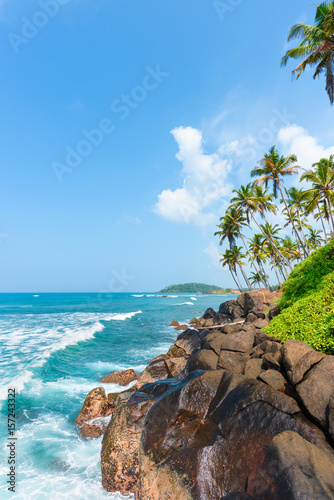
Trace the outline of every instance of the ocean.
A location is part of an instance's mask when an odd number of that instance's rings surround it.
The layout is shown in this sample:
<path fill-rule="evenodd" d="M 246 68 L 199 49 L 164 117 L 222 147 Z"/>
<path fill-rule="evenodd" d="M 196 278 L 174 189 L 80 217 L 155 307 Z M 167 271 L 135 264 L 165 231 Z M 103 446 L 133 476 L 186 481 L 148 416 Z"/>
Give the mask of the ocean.
<path fill-rule="evenodd" d="M 167 351 L 179 333 L 169 326 L 171 321 L 188 322 L 191 318 L 201 316 L 208 307 L 218 308 L 220 303 L 236 297 L 230 296 L 177 294 L 164 297 L 157 294 L 0 294 L 0 309 L 1 383 L 0 387 L 1 421 L 0 435 L 1 443 L 0 484 L 0 498 L 39 500 L 77 499 L 97 500 L 106 498 L 117 500 L 133 497 L 107 492 L 101 487 L 100 459 L 101 439 L 85 439 L 80 436 L 74 421 L 88 392 L 96 387 L 104 386 L 107 392 L 118 392 L 125 389 L 117 385 L 100 383 L 99 379 L 110 372 L 132 368 L 137 372 L 142 371 L 151 359 Z M 16 442 L 16 489 L 15 493 L 8 491 L 9 455 L 7 394 L 9 388 L 16 390 Z"/>

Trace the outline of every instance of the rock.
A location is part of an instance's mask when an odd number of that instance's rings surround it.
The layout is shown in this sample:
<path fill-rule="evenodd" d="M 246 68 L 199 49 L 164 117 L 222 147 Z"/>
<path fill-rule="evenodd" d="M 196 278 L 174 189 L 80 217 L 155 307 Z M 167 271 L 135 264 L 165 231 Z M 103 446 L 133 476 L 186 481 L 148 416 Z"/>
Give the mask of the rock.
<path fill-rule="evenodd" d="M 230 334 L 238 332 L 242 329 L 243 323 L 242 321 L 242 323 L 226 325 L 222 329 L 225 334 Z"/>
<path fill-rule="evenodd" d="M 246 318 L 245 322 L 246 324 L 250 323 L 254 323 L 258 321 L 258 317 L 253 313 L 249 313 Z"/>
<path fill-rule="evenodd" d="M 221 341 L 221 350 L 226 350 L 238 352 L 247 352 L 252 349 L 254 344 L 255 336 L 252 332 L 239 331 L 239 332 L 232 334 L 223 335 Z"/>
<path fill-rule="evenodd" d="M 253 497 L 260 500 L 270 499 L 274 500 L 317 499 L 334 499 L 334 463 L 332 453 L 329 455 L 296 433 L 288 430 L 275 436 L 269 446 L 261 450 L 254 459 L 247 481 L 247 492 Z"/>
<path fill-rule="evenodd" d="M 216 313 L 212 308 L 208 308 L 205 312 L 202 317 L 206 320 L 211 318 L 212 320 L 216 314 Z"/>
<path fill-rule="evenodd" d="M 181 334 L 180 334 L 175 342 L 175 345 L 180 348 L 182 348 L 185 352 L 187 356 L 190 356 L 194 351 L 196 349 L 200 346 L 201 340 L 198 330 L 188 329 Z"/>
<path fill-rule="evenodd" d="M 219 310 L 219 315 L 226 315 L 230 316 L 233 321 L 237 318 L 241 316 L 243 313 L 243 309 L 238 303 L 236 300 L 231 300 L 225 302 L 220 305 Z"/>
<path fill-rule="evenodd" d="M 218 355 L 212 350 L 208 350 L 204 349 L 198 351 L 191 356 L 188 361 L 187 367 L 187 371 L 190 373 L 196 370 L 216 370 L 218 361 Z"/>
<path fill-rule="evenodd" d="M 249 378 L 257 379 L 257 378 L 263 371 L 263 363 L 262 359 L 256 358 L 247 361 L 246 366 L 245 364 L 244 374 Z"/>
<path fill-rule="evenodd" d="M 179 322 L 175 320 L 173 320 L 170 324 L 171 327 L 179 326 Z"/>
<path fill-rule="evenodd" d="M 303 403 L 308 411 L 325 430 L 329 432 L 329 405 L 334 389 L 334 356 L 326 356 L 306 374 L 302 382 L 295 387 Z"/>
<path fill-rule="evenodd" d="M 269 354 L 267 353 L 262 356 L 263 364 L 264 368 L 268 370 L 278 370 L 278 372 L 281 368 L 280 364 L 279 363 L 274 357 L 272 354 Z"/>
<path fill-rule="evenodd" d="M 256 343 L 260 344 L 262 342 L 267 340 L 271 342 L 281 343 L 281 338 L 277 337 L 275 338 L 263 332 L 257 332 L 256 335 Z"/>
<path fill-rule="evenodd" d="M 332 393 L 330 398 L 329 401 L 329 433 L 331 437 L 331 438 L 334 442 L 334 393 Z"/>
<path fill-rule="evenodd" d="M 171 374 L 169 371 L 168 366 L 164 358 L 160 357 L 152 361 L 144 370 L 139 376 L 136 385 L 137 389 L 141 388 L 143 385 L 165 379 L 172 378 Z"/>
<path fill-rule="evenodd" d="M 253 500 L 253 497 L 249 496 L 247 493 L 243 492 L 234 492 L 230 494 L 221 498 L 221 500 Z"/>
<path fill-rule="evenodd" d="M 247 479 L 253 470 L 255 458 L 260 451 L 267 448 L 276 436 L 286 431 L 296 432 L 309 442 L 319 447 L 324 453 L 331 452 L 324 436 L 318 428 L 303 417 L 297 404 L 293 399 L 259 381 L 248 379 L 244 376 L 225 371 L 199 371 L 191 374 L 169 390 L 150 408 L 145 421 L 139 453 L 140 469 L 140 484 L 136 498 L 142 500 L 199 500 L 218 499 L 233 493 L 246 491 Z M 267 495 L 266 500 L 273 497 Z M 286 499 L 282 495 L 279 500 Z"/>
<path fill-rule="evenodd" d="M 276 305 L 275 305 L 270 309 L 269 314 L 269 320 L 271 321 L 272 319 L 280 314 L 281 314 L 281 312 L 280 308 Z"/>
<path fill-rule="evenodd" d="M 102 442 L 101 459 L 102 483 L 103 487 L 108 491 L 118 491 L 123 494 L 132 493 L 136 490 L 138 484 L 139 468 L 138 452 L 140 439 L 144 422 L 147 412 L 161 394 L 161 390 L 168 390 L 169 386 L 166 382 L 161 385 L 150 384 L 144 387 L 146 393 L 137 391 L 134 395 L 129 393 L 121 393 L 118 398 L 114 413 Z M 157 394 L 151 394 L 157 389 Z"/>
<path fill-rule="evenodd" d="M 180 348 L 175 345 L 172 345 L 166 355 L 166 357 L 173 358 L 182 358 L 186 356 L 186 351 L 185 353 L 184 349 Z"/>
<path fill-rule="evenodd" d="M 308 345 L 303 342 L 296 340 L 287 340 L 283 346 L 282 350 L 283 362 L 288 378 L 293 385 L 295 385 L 301 382 L 306 372 L 308 372 L 311 367 L 318 363 L 324 358 L 324 354 L 315 351 Z"/>
<path fill-rule="evenodd" d="M 245 293 L 244 304 L 244 315 L 246 316 L 251 310 L 262 312 L 275 300 L 275 295 L 265 289 L 258 290 Z"/>
<path fill-rule="evenodd" d="M 176 357 L 178 358 L 173 358 L 165 359 L 169 375 L 172 378 L 182 378 L 184 375 L 184 371 L 186 367 L 187 363 L 187 359 L 184 357 Z"/>
<path fill-rule="evenodd" d="M 266 328 L 269 324 L 269 320 L 265 319 L 258 319 L 258 320 L 253 323 L 254 327 L 260 330 Z"/>
<path fill-rule="evenodd" d="M 137 376 L 134 370 L 133 369 L 129 369 L 124 371 L 118 372 L 114 372 L 106 376 L 100 380 L 100 382 L 105 383 L 113 383 L 118 384 L 122 386 L 128 385 L 130 383 L 136 380 L 137 380 Z"/>
<path fill-rule="evenodd" d="M 217 331 L 215 332 L 209 333 L 209 334 L 205 336 L 201 343 L 201 348 L 205 350 L 212 350 L 219 356 L 221 349 L 221 345 L 225 336 L 222 332 Z"/>
<path fill-rule="evenodd" d="M 282 374 L 275 370 L 270 369 L 266 371 L 264 371 L 260 374 L 258 378 L 273 388 L 273 389 L 278 390 L 282 389 L 286 383 L 286 381 Z"/>
<path fill-rule="evenodd" d="M 246 363 L 250 358 L 249 354 L 245 353 L 228 351 L 221 351 L 218 363 L 218 367 L 223 369 L 232 371 L 239 374 L 243 374 L 245 369 Z"/>
<path fill-rule="evenodd" d="M 104 433 L 108 424 L 108 416 L 111 415 L 114 410 L 115 406 L 112 400 L 107 398 L 104 388 L 98 387 L 89 392 L 79 413 L 74 422 L 79 426 L 81 434 L 85 437 L 98 437 Z"/>
<path fill-rule="evenodd" d="M 188 329 L 188 325 L 184 324 L 180 325 L 179 325 L 175 327 L 175 330 L 179 331 L 183 331 Z"/>

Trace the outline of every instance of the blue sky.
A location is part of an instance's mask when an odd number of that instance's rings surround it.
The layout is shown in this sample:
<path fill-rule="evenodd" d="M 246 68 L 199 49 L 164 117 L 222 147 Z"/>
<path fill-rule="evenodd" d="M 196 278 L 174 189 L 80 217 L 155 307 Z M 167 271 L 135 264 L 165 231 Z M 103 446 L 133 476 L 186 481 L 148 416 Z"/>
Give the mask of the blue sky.
<path fill-rule="evenodd" d="M 313 22 L 314 7 L 301 0 L 276 2 L 232 0 L 214 2 L 205 0 L 0 0 L 0 49 L 2 69 L 0 73 L 1 127 L 0 214 L 0 292 L 87 291 L 155 291 L 170 283 L 198 281 L 225 286 L 234 286 L 229 273 L 218 265 L 219 242 L 212 234 L 230 198 L 232 189 L 248 182 L 250 169 L 275 142 L 284 153 L 295 152 L 304 168 L 333 150 L 333 113 L 324 89 L 324 79 L 313 81 L 310 71 L 297 82 L 291 79 L 292 65 L 281 70 L 280 60 L 285 50 L 288 28 L 296 22 Z"/>

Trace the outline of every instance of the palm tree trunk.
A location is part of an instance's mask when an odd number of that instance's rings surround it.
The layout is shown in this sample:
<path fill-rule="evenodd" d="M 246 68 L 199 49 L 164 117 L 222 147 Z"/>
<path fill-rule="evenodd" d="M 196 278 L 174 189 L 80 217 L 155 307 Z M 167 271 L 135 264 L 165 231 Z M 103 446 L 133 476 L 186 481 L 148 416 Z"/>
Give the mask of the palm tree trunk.
<path fill-rule="evenodd" d="M 319 204 L 317 202 L 317 206 L 319 213 L 322 225 L 325 238 L 326 244 L 328 243 L 327 233 L 325 227 Z"/>
<path fill-rule="evenodd" d="M 292 268 L 291 266 L 278 249 L 271 235 L 269 235 L 269 240 L 276 252 L 278 257 L 280 257 L 280 261 L 281 259 L 284 267 L 284 261 L 289 265 L 291 270 L 292 270 Z M 256 220 L 252 212 L 251 214 L 252 218 L 261 232 L 265 237 L 266 238 L 268 237 L 262 229 L 261 227 Z M 264 218 L 266 223 L 268 224 L 266 219 Z"/>
<path fill-rule="evenodd" d="M 284 187 L 285 187 L 283 182 L 281 180 L 278 184 L 279 189 L 289 217 L 295 233 L 295 235 L 301 246 L 303 250 L 304 256 L 307 257 L 308 255 L 296 227 L 292 217 L 288 206 L 281 187 L 280 183 L 281 181 Z"/>
<path fill-rule="evenodd" d="M 240 236 L 242 240 L 246 250 L 249 256 L 250 255 L 251 255 L 248 247 L 246 243 L 242 234 L 240 232 Z M 255 259 L 251 258 L 251 262 L 255 269 L 258 274 L 259 272 L 259 271 L 255 263 Z"/>
<path fill-rule="evenodd" d="M 300 227 L 300 228 L 304 242 L 304 243 L 306 247 L 308 256 L 310 255 L 310 253 L 309 249 L 305 235 L 303 228 L 303 225 L 301 220 L 300 211 L 298 207 L 297 208 L 297 214 L 299 219 Z"/>
<path fill-rule="evenodd" d="M 235 267 L 234 271 L 239 284 L 238 287 L 241 293 L 243 292 L 242 287 L 239 276 L 238 275 L 236 268 Z"/>
<path fill-rule="evenodd" d="M 326 193 L 327 202 L 328 204 L 328 208 L 329 212 L 332 225 L 332 239 L 334 236 L 334 224 L 333 215 L 331 207 L 331 204 L 329 199 Z"/>

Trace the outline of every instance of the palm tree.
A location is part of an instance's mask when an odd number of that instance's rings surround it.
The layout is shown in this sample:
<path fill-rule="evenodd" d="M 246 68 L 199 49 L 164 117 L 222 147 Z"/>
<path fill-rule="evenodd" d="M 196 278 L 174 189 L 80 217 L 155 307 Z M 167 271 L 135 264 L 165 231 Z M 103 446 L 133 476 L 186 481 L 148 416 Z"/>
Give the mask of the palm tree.
<path fill-rule="evenodd" d="M 308 243 L 310 247 L 310 248 L 315 249 L 320 246 L 324 241 L 324 240 L 321 235 L 322 232 L 320 230 L 310 229 L 309 228 Z"/>
<path fill-rule="evenodd" d="M 236 284 L 237 287 L 242 294 L 242 288 L 239 277 L 237 273 L 236 264 L 237 266 L 236 258 L 234 252 L 231 250 L 225 250 L 225 253 L 221 255 L 220 263 L 221 262 L 223 267 L 228 267 L 231 273 L 233 279 Z"/>
<path fill-rule="evenodd" d="M 334 101 L 334 1 L 329 2 L 324 2 L 317 6 L 315 18 L 315 25 L 296 24 L 290 30 L 288 37 L 288 41 L 296 39 L 302 39 L 301 43 L 296 47 L 287 51 L 281 62 L 281 66 L 285 66 L 290 58 L 295 59 L 306 58 L 297 66 L 293 72 L 297 79 L 307 68 L 316 66 L 313 77 L 314 79 L 322 73 L 326 74 L 326 89 L 332 106 Z"/>
<path fill-rule="evenodd" d="M 308 249 L 303 226 L 304 226 L 301 215 L 305 208 L 305 203 L 307 199 L 307 195 L 303 189 L 299 189 L 295 187 L 291 187 L 288 191 L 289 198 L 288 201 L 289 208 L 291 209 L 291 216 L 293 216 L 293 211 L 295 211 L 298 218 L 299 224 L 297 222 L 296 226 L 302 235 L 307 254 L 305 257 L 309 255 Z"/>
<path fill-rule="evenodd" d="M 264 286 L 270 290 L 271 288 L 269 283 L 268 278 L 264 270 L 264 263 L 267 261 L 268 253 L 265 248 L 265 237 L 261 234 L 255 234 L 252 239 L 249 240 L 249 251 L 253 258 L 257 263 L 260 269 L 259 274 L 264 278 L 263 282 Z"/>
<path fill-rule="evenodd" d="M 251 285 L 243 268 L 239 261 L 238 256 L 238 251 L 239 247 L 235 246 L 236 239 L 240 236 L 242 230 L 240 230 L 246 219 L 235 209 L 231 209 L 226 212 L 225 216 L 221 218 L 221 224 L 219 225 L 220 231 L 218 231 L 214 234 L 220 236 L 220 246 L 227 238 L 231 250 L 236 253 L 236 261 L 239 267 L 247 286 L 251 289 Z"/>
<path fill-rule="evenodd" d="M 334 180 L 333 163 L 334 157 L 332 154 L 329 159 L 323 158 L 318 162 L 313 164 L 314 170 L 309 170 L 302 174 L 301 180 L 306 180 L 312 183 L 312 188 L 306 191 L 306 192 L 309 197 L 309 202 L 307 206 L 307 211 L 310 212 L 314 210 L 317 205 L 323 205 L 325 217 L 328 221 L 333 237 L 334 231 L 334 221 L 332 209 L 332 205 L 334 204 Z"/>
<path fill-rule="evenodd" d="M 291 262 L 296 259 L 298 259 L 298 260 L 302 258 L 301 255 L 298 250 L 298 246 L 296 242 L 292 241 L 291 236 L 287 236 L 283 239 L 282 240 L 281 251 L 286 258 Z"/>
<path fill-rule="evenodd" d="M 268 278 L 268 276 L 263 274 L 261 271 L 257 273 L 255 273 L 253 272 L 251 277 L 250 277 L 252 285 L 261 284 L 265 284 L 266 278 Z M 266 284 L 265 287 L 266 288 L 267 288 Z"/>
<path fill-rule="evenodd" d="M 264 157 L 258 162 L 261 166 L 254 168 L 251 172 L 251 177 L 259 176 L 260 178 L 255 181 L 256 184 L 265 185 L 266 188 L 271 181 L 272 181 L 274 197 L 277 198 L 279 190 L 287 212 L 290 218 L 296 237 L 299 241 L 306 255 L 307 255 L 307 252 L 297 230 L 294 222 L 291 216 L 289 208 L 282 189 L 282 186 L 289 197 L 287 189 L 283 181 L 283 177 L 297 174 L 300 167 L 294 164 L 297 162 L 297 158 L 294 154 L 287 157 L 280 156 L 275 146 L 273 146 L 269 151 L 269 153 L 264 155 Z"/>

